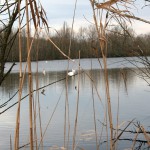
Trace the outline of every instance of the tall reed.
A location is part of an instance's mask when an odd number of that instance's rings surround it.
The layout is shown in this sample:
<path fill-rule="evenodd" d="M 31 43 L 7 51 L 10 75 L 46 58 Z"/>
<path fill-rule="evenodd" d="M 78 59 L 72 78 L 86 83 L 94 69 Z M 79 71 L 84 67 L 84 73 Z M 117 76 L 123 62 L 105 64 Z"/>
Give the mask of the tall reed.
<path fill-rule="evenodd" d="M 95 0 L 90 0 L 93 12 L 93 17 L 94 21 L 98 36 L 99 40 L 99 43 L 100 47 L 103 60 L 104 70 L 105 87 L 106 89 L 107 105 L 109 121 L 110 131 L 110 149 L 113 150 L 113 122 L 111 106 L 110 94 L 109 87 L 108 73 L 107 66 L 107 47 L 106 43 L 107 44 L 105 31 L 107 19 L 107 16 L 106 19 L 104 21 L 104 26 L 103 23 L 103 19 L 102 21 L 103 15 L 103 10 L 100 14 L 100 11 L 98 11 L 100 16 L 100 20 L 97 20 L 97 17 L 95 11 Z"/>
<path fill-rule="evenodd" d="M 78 74 L 78 83 L 77 90 L 78 94 L 77 95 L 76 108 L 76 113 L 75 117 L 74 128 L 73 139 L 72 150 L 75 150 L 77 148 L 75 147 L 76 141 L 76 135 L 77 129 L 78 119 L 79 105 L 79 101 L 80 87 L 80 50 L 79 52 L 79 61 Z"/>
<path fill-rule="evenodd" d="M 20 65 L 19 72 L 20 70 L 19 77 L 19 91 L 18 102 L 18 106 L 16 118 L 16 126 L 15 131 L 16 129 L 15 134 L 15 138 L 14 149 L 17 150 L 19 147 L 19 136 L 20 120 L 20 104 L 21 106 L 20 102 L 22 93 L 22 82 L 23 84 L 22 75 L 22 55 L 21 40 L 21 20 L 20 15 L 21 17 L 20 12 L 20 7 L 21 1 L 19 0 L 18 3 L 19 19 L 19 46 L 18 44 L 19 48 L 19 59 Z"/>
<path fill-rule="evenodd" d="M 96 145 L 96 149 L 99 150 L 98 141 L 97 127 L 96 122 L 96 116 L 95 103 L 94 93 L 93 84 L 92 85 L 91 89 L 92 87 L 92 94 L 93 108 L 93 116 L 94 120 L 93 118 L 94 122 L 94 127 L 95 133 Z M 91 62 L 91 76 L 93 79 L 92 70 L 92 59 Z"/>
<path fill-rule="evenodd" d="M 26 0 L 26 20 L 27 24 L 26 28 L 27 32 L 27 49 L 28 55 L 29 55 L 27 60 L 28 66 L 28 81 L 29 97 L 29 116 L 30 128 L 29 132 L 30 130 L 30 150 L 33 150 L 33 127 L 32 120 L 33 122 L 32 109 L 32 102 L 33 104 L 32 99 L 32 95 L 33 97 L 32 92 L 32 75 L 31 66 L 30 51 L 30 31 L 29 22 L 29 18 L 28 1 Z"/>

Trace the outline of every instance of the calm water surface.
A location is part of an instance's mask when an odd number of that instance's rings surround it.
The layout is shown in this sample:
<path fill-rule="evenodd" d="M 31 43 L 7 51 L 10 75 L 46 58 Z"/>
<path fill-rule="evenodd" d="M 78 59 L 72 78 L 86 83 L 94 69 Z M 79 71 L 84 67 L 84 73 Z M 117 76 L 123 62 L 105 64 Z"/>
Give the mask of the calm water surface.
<path fill-rule="evenodd" d="M 134 71 L 139 72 L 136 68 L 123 58 L 116 59 L 109 59 L 108 62 L 109 69 L 108 71 L 110 87 L 110 93 L 112 106 L 112 110 L 114 126 L 116 126 L 117 118 L 118 102 L 119 100 L 119 124 L 125 121 L 130 121 L 135 118 L 135 120 L 140 121 L 145 127 L 145 128 L 149 126 L 150 115 L 149 102 L 150 89 L 145 81 L 137 76 Z M 101 142 L 99 139 L 102 129 L 102 123 L 105 117 L 105 110 L 106 98 L 104 77 L 104 73 L 96 59 L 83 59 L 81 62 L 81 68 L 85 70 L 80 74 L 79 95 L 79 109 L 77 131 L 76 141 L 77 147 L 81 147 L 85 149 L 96 149 L 95 144 L 94 124 L 93 101 L 94 100 L 96 116 L 96 124 L 98 136 L 98 140 L 101 143 L 106 140 L 106 129 L 104 128 Z M 63 147 L 64 143 L 64 122 L 65 110 L 66 90 L 65 86 L 66 80 L 61 81 L 44 88 L 44 96 L 39 90 L 39 98 L 41 106 L 41 116 L 43 133 L 48 124 L 48 127 L 44 136 L 44 149 L 57 149 L 57 147 Z M 66 75 L 67 61 L 61 60 L 63 61 L 57 61 L 39 62 L 39 71 L 38 75 L 39 87 L 52 83 L 60 79 L 63 79 Z M 0 149 L 6 150 L 10 148 L 10 135 L 13 143 L 14 141 L 14 136 L 17 105 L 0 115 Z M 69 145 L 71 150 L 73 128 L 74 130 L 74 123 L 76 111 L 76 105 L 78 93 L 77 91 L 78 83 L 78 75 L 68 78 L 68 90 L 69 112 L 70 132 Z M 0 88 L 0 106 L 11 97 L 17 91 L 19 83 L 18 72 L 18 65 L 16 65 L 13 71 Z M 20 146 L 29 142 L 29 139 L 28 98 L 25 98 L 21 103 L 21 113 L 20 136 Z M 126 142 L 119 142 L 118 149 L 125 149 L 131 147 L 132 143 L 124 141 Z M 2 112 L 18 100 L 18 94 L 4 107 L 0 108 L 0 112 Z M 23 96 L 28 95 L 27 79 L 25 78 L 23 89 Z M 70 62 L 70 68 L 77 69 L 78 67 L 78 62 L 76 59 L 75 62 Z M 37 71 L 35 61 L 32 65 L 33 72 Z M 34 90 L 36 85 L 35 83 L 36 73 L 33 73 Z M 100 149 L 106 149 L 106 144 L 104 143 L 100 145 Z M 37 134 L 40 135 L 39 125 L 37 122 Z M 123 134 L 122 138 L 128 138 L 129 134 Z M 43 69 L 46 70 L 46 76 L 42 74 Z M 89 76 L 95 81 L 93 85 Z M 34 99 L 37 99 L 36 94 L 34 92 Z M 11 65 L 8 63 L 6 67 L 7 68 Z M 120 74 L 123 72 L 124 77 Z M 133 129 L 132 125 L 129 129 Z M 38 119 L 38 112 L 37 114 L 37 121 Z"/>

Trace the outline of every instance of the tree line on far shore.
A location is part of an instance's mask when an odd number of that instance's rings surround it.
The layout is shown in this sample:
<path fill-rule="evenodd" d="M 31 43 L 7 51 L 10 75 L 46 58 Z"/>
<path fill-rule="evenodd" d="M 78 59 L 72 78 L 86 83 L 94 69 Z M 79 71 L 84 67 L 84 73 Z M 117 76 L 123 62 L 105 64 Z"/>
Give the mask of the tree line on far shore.
<path fill-rule="evenodd" d="M 70 57 L 74 59 L 79 57 L 79 49 L 80 51 L 80 58 L 94 58 L 101 57 L 101 54 L 99 44 L 99 40 L 97 37 L 97 33 L 95 29 L 92 25 L 88 27 L 81 27 L 77 32 L 73 31 L 73 36 L 71 37 L 71 30 L 68 26 L 67 23 L 64 23 L 62 28 L 56 32 L 50 35 L 50 37 L 55 44 L 67 55 L 68 55 L 68 51 L 70 43 L 70 38 L 71 38 L 71 42 Z M 123 30 L 121 27 L 116 26 L 111 29 L 112 30 L 107 30 L 106 37 L 108 38 L 104 41 L 107 42 L 107 57 L 127 57 L 143 55 L 149 56 L 150 54 L 150 32 L 149 34 L 139 35 L 135 35 L 133 29 L 129 28 L 125 25 Z M 65 59 L 65 57 L 51 44 L 46 35 L 42 34 L 44 35 L 37 37 L 39 38 L 34 38 L 31 51 L 31 59 L 32 61 L 39 60 L 50 60 Z M 18 37 L 19 36 L 16 36 L 16 38 L 12 46 L 12 48 L 9 54 L 7 61 L 15 61 L 15 62 L 19 61 Z M 22 39 L 22 61 L 26 61 L 27 57 L 26 44 L 27 37 L 26 39 L 26 31 L 22 29 L 21 41 Z M 14 36 L 15 32 L 16 31 L 12 31 L 12 37 Z M 32 36 L 31 39 L 32 41 Z"/>

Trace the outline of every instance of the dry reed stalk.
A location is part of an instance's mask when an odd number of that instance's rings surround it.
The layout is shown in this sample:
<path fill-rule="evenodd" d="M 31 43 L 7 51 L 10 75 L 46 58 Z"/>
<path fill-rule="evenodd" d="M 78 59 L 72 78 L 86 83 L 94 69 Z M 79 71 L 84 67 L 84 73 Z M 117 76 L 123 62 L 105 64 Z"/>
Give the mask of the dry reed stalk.
<path fill-rule="evenodd" d="M 21 20 L 20 15 L 21 17 L 20 12 L 20 2 L 21 4 L 20 0 L 18 2 L 19 21 L 19 46 L 18 44 L 19 48 L 19 63 L 20 61 L 19 65 L 20 63 L 19 69 L 19 73 L 20 71 L 19 76 L 19 89 L 18 102 L 18 106 L 16 119 L 15 138 L 14 149 L 17 150 L 19 146 L 19 136 L 20 120 L 20 105 L 22 104 L 20 104 L 22 93 L 22 86 L 23 82 L 22 77 L 22 52 L 21 43 L 22 45 L 21 38 Z"/>
<path fill-rule="evenodd" d="M 108 143 L 109 145 L 108 141 L 109 141 L 108 137 L 109 139 L 108 132 L 108 117 L 107 113 L 108 115 L 107 111 L 108 113 L 107 108 L 107 100 L 105 100 L 106 104 L 105 102 L 105 107 L 106 111 L 105 109 L 106 120 L 105 118 L 106 126 L 106 134 L 107 136 L 106 137 L 107 141 L 106 146 L 106 150 L 108 150 L 109 146 Z"/>
<path fill-rule="evenodd" d="M 119 139 L 125 131 L 131 124 L 132 122 L 133 124 L 134 119 L 131 121 L 130 121 L 127 125 L 121 132 L 115 139 L 113 142 L 113 147 L 115 144 Z"/>
<path fill-rule="evenodd" d="M 120 103 L 119 99 L 120 101 L 119 95 L 120 91 L 120 87 L 121 77 L 119 76 L 118 90 L 118 99 L 117 112 L 117 125 L 116 132 L 116 136 L 118 136 L 118 131 L 119 127 L 118 129 L 119 125 L 119 110 L 120 106 L 119 108 L 120 104 L 119 101 Z M 117 150 L 117 146 L 116 146 L 118 141 L 117 141 L 114 147 L 115 150 Z"/>
<path fill-rule="evenodd" d="M 78 91 L 77 98 L 76 109 L 76 113 L 74 127 L 73 140 L 72 150 L 75 150 L 76 149 L 75 144 L 76 146 L 76 134 L 78 119 L 78 113 L 79 105 L 79 101 L 80 87 L 80 50 L 79 53 L 79 61 L 78 74 L 78 82 L 77 93 Z"/>
<path fill-rule="evenodd" d="M 12 150 L 12 143 L 11 134 L 10 137 L 10 150 Z"/>
<path fill-rule="evenodd" d="M 107 67 L 107 63 L 106 56 L 104 54 L 104 50 L 103 52 L 104 48 L 104 43 L 103 42 L 105 41 L 100 41 L 100 44 L 102 52 L 103 59 L 104 69 L 105 75 L 104 76 L 106 89 L 107 103 L 108 107 L 107 105 L 108 113 L 109 121 L 110 131 L 111 135 L 110 133 L 111 140 L 110 138 L 110 144 L 111 150 L 113 150 L 112 144 L 113 134 L 113 121 L 112 116 L 111 103 L 110 96 L 109 87 L 108 72 Z"/>
<path fill-rule="evenodd" d="M 96 143 L 96 149 L 98 150 L 99 148 L 98 143 L 97 132 L 96 119 L 95 105 L 94 93 L 93 88 L 93 83 L 92 86 L 92 93 L 93 107 L 93 112 L 94 126 L 95 133 Z M 91 61 L 91 72 L 92 70 L 92 59 Z M 92 76 L 92 71 L 91 73 L 91 78 Z"/>
<path fill-rule="evenodd" d="M 39 71 L 38 73 L 38 54 L 39 50 L 38 52 L 39 48 L 38 47 L 39 41 L 36 46 L 36 58 L 37 64 L 36 73 L 36 96 L 35 101 L 33 98 L 33 107 L 34 117 L 33 115 L 34 119 L 34 139 L 38 139 L 37 134 L 37 125 L 36 127 L 37 120 L 36 122 L 37 118 L 37 104 L 38 106 L 38 111 L 40 112 L 38 112 L 40 127 L 40 132 L 41 144 L 42 150 L 43 150 L 43 146 L 42 133 L 41 117 L 40 107 L 39 96 L 39 90 L 37 90 L 39 88 L 38 75 Z M 39 33 L 40 35 L 41 29 L 38 33 L 38 22 L 37 25 L 35 27 L 37 31 L 37 34 L 34 35 L 37 35 L 37 40 L 39 37 Z M 35 143 L 36 150 L 38 150 L 38 140 L 36 140 Z M 38 17 L 38 21 L 39 23 L 39 19 Z M 35 21 L 34 23 L 36 23 Z M 33 89 L 32 90 L 33 92 Z"/>
<path fill-rule="evenodd" d="M 137 131 L 137 132 L 134 138 L 133 143 L 131 149 L 132 150 L 134 150 L 134 147 L 136 143 L 137 138 L 141 129 L 139 127 Z"/>
<path fill-rule="evenodd" d="M 16 121 L 15 136 L 15 140 L 14 149 L 16 150 L 19 145 L 19 134 L 20 120 L 20 108 L 22 97 L 21 99 L 22 94 L 22 90 L 25 76 L 25 72 L 21 78 L 20 76 L 19 85 L 19 91 L 18 102 L 15 103 L 16 105 L 18 103 L 17 114 Z M 7 108 L 7 109 L 3 111 L 3 113 L 7 110 L 10 108 Z M 11 107 L 14 106 L 13 104 Z"/>
<path fill-rule="evenodd" d="M 28 4 L 27 0 L 26 0 L 26 4 L 24 8 L 26 9 L 26 18 L 27 24 L 26 22 L 27 28 L 27 50 L 28 52 L 27 61 L 24 73 L 22 77 L 22 59 L 21 41 L 21 31 L 22 27 L 21 26 L 20 11 L 20 5 L 21 1 L 19 0 L 18 2 L 19 24 L 19 53 L 20 69 L 20 73 L 19 75 L 20 79 L 19 84 L 19 88 L 18 105 L 16 121 L 16 125 L 15 138 L 14 149 L 17 150 L 19 146 L 19 135 L 20 119 L 20 104 L 22 92 L 22 90 L 25 74 L 27 65 L 28 63 L 28 69 L 29 77 L 28 75 L 29 83 L 29 101 L 30 117 L 30 141 L 31 149 L 33 149 L 33 142 L 32 119 L 32 83 L 31 68 L 30 53 L 33 41 L 32 39 L 31 46 L 29 39 L 30 35 L 29 31 L 32 29 L 29 29 L 29 21 L 30 23 L 28 11 L 28 6 L 30 3 L 30 8 L 32 4 L 31 0 L 29 0 L 29 2 Z M 33 9 L 31 8 L 33 20 L 34 22 L 35 20 L 35 16 L 33 14 Z M 35 6 L 36 5 L 36 1 L 34 1 Z M 44 18 L 41 19 L 44 20 Z M 9 7 L 8 10 L 9 12 Z M 36 10 L 37 12 L 37 7 Z M 43 17 L 42 15 L 41 17 Z M 39 21 L 39 18 L 38 19 Z"/>
<path fill-rule="evenodd" d="M 143 126 L 140 127 L 143 132 L 145 138 L 147 142 L 147 144 L 150 148 L 150 137 L 146 132 Z"/>
<path fill-rule="evenodd" d="M 18 149 L 19 145 L 19 134 L 20 118 L 20 104 L 22 92 L 23 83 L 24 83 L 25 74 L 27 66 L 27 64 L 26 62 L 24 74 L 22 76 L 22 57 L 21 42 L 21 31 L 22 27 L 21 26 L 20 11 L 20 1 L 18 2 L 19 18 L 19 55 L 20 67 L 20 71 L 19 78 L 20 76 L 19 83 L 19 93 L 18 104 L 17 115 L 16 120 L 16 124 L 15 139 L 14 148 L 15 150 Z M 28 48 L 28 52 L 27 61 L 28 59 L 29 58 L 32 45 L 32 44 L 34 40 L 34 37 L 31 43 L 29 50 Z M 26 6 L 27 8 L 28 3 Z"/>
<path fill-rule="evenodd" d="M 37 138 L 37 131 L 36 120 L 37 116 L 36 118 L 37 114 L 37 110 L 36 112 L 37 104 L 36 98 L 33 97 L 32 102 L 33 100 L 33 132 L 34 130 L 33 135 L 33 139 L 38 139 Z M 36 150 L 38 149 L 38 145 L 37 140 L 35 142 L 35 146 Z M 36 84 L 38 82 L 36 77 Z M 32 90 L 33 92 L 33 87 Z"/>
<path fill-rule="evenodd" d="M 33 135 L 34 139 L 37 139 L 37 132 L 36 120 L 37 116 L 36 118 L 37 114 L 36 108 L 37 106 L 37 100 L 33 98 L 33 125 L 34 131 L 33 129 L 34 133 Z M 37 140 L 35 142 L 35 146 L 36 150 L 38 150 L 38 145 Z M 37 92 L 38 92 L 38 91 L 37 90 Z"/>
<path fill-rule="evenodd" d="M 72 61 L 74 61 L 62 51 L 52 40 L 49 36 L 48 34 L 48 41 L 52 44 L 53 44 L 54 47 L 66 58 Z"/>
<path fill-rule="evenodd" d="M 115 134 L 114 135 L 114 139 L 116 139 L 115 143 L 114 144 L 114 149 L 117 150 L 117 146 L 119 146 L 117 144 L 119 140 L 119 137 L 118 139 L 119 135 L 120 135 L 121 136 L 125 130 L 123 131 L 121 135 L 119 134 L 119 131 L 122 125 L 123 126 L 126 122 L 125 121 L 120 124 L 119 123 L 117 118 L 117 126 L 115 130 L 116 130 Z M 118 117 L 118 116 L 117 115 L 117 117 Z"/>
<path fill-rule="evenodd" d="M 65 142 L 65 138 L 66 134 L 65 136 L 66 132 L 66 120 L 67 116 L 66 115 L 68 115 L 68 136 L 67 145 L 67 149 L 69 149 L 69 143 L 70 129 L 70 120 L 69 115 L 70 117 L 69 112 L 69 108 L 68 93 L 68 76 L 69 64 L 70 56 L 72 41 L 73 32 L 74 24 L 75 17 L 77 2 L 77 0 L 75 0 L 74 10 L 72 24 L 70 38 L 68 52 L 68 57 L 67 55 L 68 61 L 68 62 L 66 74 L 66 95 L 65 108 L 65 116 L 64 131 L 64 147 L 66 147 L 65 144 L 66 146 Z M 67 114 L 66 113 L 67 110 Z"/>
<path fill-rule="evenodd" d="M 122 68 L 121 70 L 121 74 L 123 78 L 125 89 L 128 94 L 127 85 L 127 78 L 126 73 Z"/>
<path fill-rule="evenodd" d="M 67 109 L 68 123 L 68 129 L 67 142 L 67 149 L 69 149 L 69 145 L 70 137 L 70 117 L 69 113 L 70 115 L 69 108 L 69 101 L 67 97 Z"/>
<path fill-rule="evenodd" d="M 70 40 L 69 48 L 68 55 L 67 55 L 54 43 L 50 37 L 49 36 L 47 31 L 48 39 L 53 45 L 62 55 L 68 59 L 68 63 L 66 76 L 65 80 L 66 78 L 66 95 L 65 108 L 65 112 L 64 121 L 65 119 L 64 124 L 64 147 L 66 147 L 66 124 L 67 120 L 66 122 L 67 118 L 68 118 L 68 141 L 69 139 L 70 125 L 69 121 L 70 123 L 69 118 L 69 109 L 68 94 L 68 85 L 67 87 L 68 83 L 68 75 L 67 75 L 69 67 L 69 60 L 73 61 L 70 57 L 71 42 L 71 37 Z M 71 34 L 71 36 L 72 38 L 73 28 L 75 13 L 75 9 L 74 11 L 74 15 L 73 20 Z M 67 116 L 68 114 L 68 117 Z"/>
<path fill-rule="evenodd" d="M 96 17 L 94 5 L 95 5 L 95 0 L 90 0 L 93 12 L 93 16 L 95 24 L 95 25 L 97 32 L 99 40 L 100 48 L 101 48 L 101 52 L 103 60 L 104 68 L 104 73 L 105 85 L 106 91 L 107 101 L 108 115 L 109 119 L 110 133 L 110 149 L 113 150 L 113 122 L 112 118 L 111 103 L 110 99 L 109 86 L 108 74 L 107 65 L 107 60 L 105 52 L 106 44 L 105 31 L 105 27 L 104 29 L 105 25 L 104 27 L 101 19 L 100 21 L 100 25 L 98 25 L 97 17 Z M 101 17 L 102 19 L 102 15 L 101 13 Z M 106 21 L 105 19 L 105 23 L 106 25 Z M 107 17 L 106 18 L 107 20 Z"/>
<path fill-rule="evenodd" d="M 24 83 L 25 76 L 27 68 L 27 63 L 26 61 L 24 72 L 22 74 L 21 79 L 22 77 L 21 84 L 20 88 L 21 90 L 20 90 L 22 93 L 22 88 Z M 30 54 L 32 45 L 35 38 L 36 32 L 35 30 L 35 33 L 31 43 L 29 52 L 27 58 L 27 60 Z M 16 102 L 12 105 L 4 110 L 5 111 L 0 112 L 1 115 L 3 113 L 15 105 L 19 103 L 19 101 L 17 102 Z M 19 90 L 13 95 L 13 97 L 8 100 L 8 101 L 3 104 L 4 105 L 5 105 L 17 94 Z M 21 98 L 20 102 L 22 100 L 28 96 L 30 94 L 28 94 L 22 98 Z M 44 87 L 41 87 L 37 90 L 39 90 L 45 87 L 44 85 Z M 22 66 L 22 62 L 21 61 L 20 66 Z M 22 68 L 23 67 L 20 67 L 21 69 L 18 70 L 22 70 Z M 33 92 L 32 90 L 32 93 L 36 91 L 35 89 Z M 48 85 L 54 84 L 52 83 Z M 46 86 L 48 86 L 47 84 Z M 22 30 L 22 27 L 21 28 Z"/>
<path fill-rule="evenodd" d="M 33 94 L 32 79 L 31 63 L 30 56 L 31 49 L 34 39 L 35 36 L 38 30 L 38 25 L 40 24 L 38 24 L 40 20 L 39 19 L 41 18 L 38 18 L 38 21 L 35 28 L 36 29 L 35 32 L 33 39 L 30 45 L 30 29 L 31 31 L 29 23 L 30 22 L 29 18 L 28 9 L 28 4 L 26 0 L 26 20 L 27 24 L 26 22 L 27 32 L 27 50 L 28 52 L 27 61 L 25 69 L 25 71 L 28 63 L 28 80 L 29 86 L 28 84 L 29 88 L 29 116 L 30 120 L 29 118 L 30 122 L 30 148 L 33 149 L 33 131 L 32 116 L 32 103 L 34 103 L 33 98 L 32 100 Z M 37 147 L 37 140 L 36 142 L 36 149 Z M 35 17 L 33 16 L 32 16 L 33 18 Z M 36 132 L 35 135 L 36 136 Z M 36 139 L 36 137 L 34 138 Z M 35 123 L 36 125 L 36 122 Z"/>
<path fill-rule="evenodd" d="M 94 80 L 92 79 L 91 75 L 89 75 L 88 73 L 85 72 L 85 71 L 83 71 L 82 67 L 80 66 L 80 70 L 82 70 L 82 71 L 86 74 L 87 77 L 89 78 L 95 90 L 96 90 L 97 95 L 104 109 L 104 106 L 102 102 L 102 100 L 95 83 L 94 83 Z M 81 71 L 80 72 L 81 72 Z"/>
<path fill-rule="evenodd" d="M 27 0 L 26 1 L 26 17 L 27 27 L 26 25 L 27 33 L 27 51 L 29 55 L 29 56 L 27 60 L 28 66 L 28 80 L 29 96 L 29 116 L 30 128 L 30 132 L 29 130 L 30 134 L 30 150 L 33 150 L 33 127 L 32 120 L 33 122 L 32 115 L 32 76 L 31 67 L 30 52 L 30 37 L 29 22 L 29 21 L 28 4 L 27 6 L 28 2 Z"/>
<path fill-rule="evenodd" d="M 39 116 L 40 130 L 40 138 L 42 149 L 43 150 L 43 137 L 42 139 L 43 136 L 42 127 L 41 114 L 41 110 L 39 96 L 39 91 L 38 94 L 38 108 Z"/>
<path fill-rule="evenodd" d="M 39 87 L 38 76 L 38 60 L 39 46 L 38 48 L 39 44 L 39 40 L 37 44 L 37 45 L 36 49 L 37 47 L 36 53 L 37 65 L 36 78 L 36 99 L 38 103 L 38 112 L 39 116 L 38 114 L 39 119 L 40 131 L 40 138 L 42 150 L 43 150 L 43 142 L 42 135 L 43 137 L 42 128 L 41 114 L 40 106 L 39 93 L 39 89 L 38 91 Z M 38 37 L 39 39 L 39 34 Z"/>
<path fill-rule="evenodd" d="M 100 131 L 101 131 L 99 139 L 98 150 L 100 147 L 100 146 L 102 138 L 103 132 L 105 125 L 104 124 L 106 121 L 106 117 L 107 113 L 104 113 L 104 121 L 102 123 L 102 127 Z M 106 150 L 108 150 L 108 146 L 106 144 Z M 104 112 L 105 112 L 105 111 L 104 110 Z M 106 133 L 107 133 L 107 132 L 106 131 Z M 108 136 L 107 135 L 107 137 L 108 137 Z M 107 138 L 107 140 L 108 140 L 108 139 Z"/>
<path fill-rule="evenodd" d="M 66 121 L 67 119 L 66 120 L 67 116 L 66 118 L 67 114 L 66 111 L 67 113 L 66 99 L 65 101 L 65 108 L 64 121 L 64 147 L 66 147 Z M 67 91 L 66 93 L 66 98 L 67 96 Z M 67 90 L 67 87 L 66 88 Z"/>
<path fill-rule="evenodd" d="M 110 1 L 99 4 L 100 3 L 95 3 L 95 4 L 98 10 L 99 9 L 104 9 L 108 11 L 118 15 L 120 17 L 131 19 L 137 20 L 142 22 L 150 24 L 150 21 L 137 17 L 133 15 L 127 14 L 125 14 L 130 12 L 127 10 L 122 10 L 116 9 L 113 7 L 111 6 L 114 4 L 118 2 L 120 0 L 115 0 L 112 4 L 108 3 L 112 1 L 110 0 Z M 125 1 L 124 3 L 126 3 Z"/>
<path fill-rule="evenodd" d="M 98 150 L 100 147 L 101 141 L 103 137 L 102 138 L 104 127 L 106 128 L 106 136 L 107 134 L 106 139 L 107 137 L 106 144 L 106 150 L 108 150 L 108 127 L 107 123 L 108 125 L 107 120 L 107 104 L 105 99 L 105 103 L 104 114 L 104 118 L 102 123 L 99 119 L 99 121 L 102 125 L 102 127 L 100 131 L 101 131 L 99 139 Z M 102 106 L 103 106 L 103 105 L 102 104 Z"/>
<path fill-rule="evenodd" d="M 65 85 L 65 90 L 66 88 L 65 92 L 66 90 L 65 94 L 66 92 L 65 106 L 65 112 L 64 116 L 65 114 L 64 119 L 64 146 L 66 149 L 66 146 L 68 150 L 69 143 L 70 129 L 70 121 L 69 117 L 70 119 L 69 115 L 70 117 L 69 112 L 69 108 L 68 93 L 68 72 L 67 70 Z M 67 131 L 66 133 L 67 129 L 67 119 L 68 121 L 68 136 L 67 145 L 66 142 L 66 135 Z"/>

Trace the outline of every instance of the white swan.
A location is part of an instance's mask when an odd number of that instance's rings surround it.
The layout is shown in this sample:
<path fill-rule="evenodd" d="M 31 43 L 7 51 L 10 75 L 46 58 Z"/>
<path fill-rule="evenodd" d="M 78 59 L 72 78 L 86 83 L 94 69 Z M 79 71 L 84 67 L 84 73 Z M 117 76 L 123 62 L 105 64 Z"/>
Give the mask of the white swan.
<path fill-rule="evenodd" d="M 68 74 L 69 76 L 73 76 L 75 74 L 75 70 L 73 68 L 71 72 L 68 72 Z"/>
<path fill-rule="evenodd" d="M 43 69 L 43 70 L 43 74 L 45 77 L 46 73 L 45 69 Z"/>

